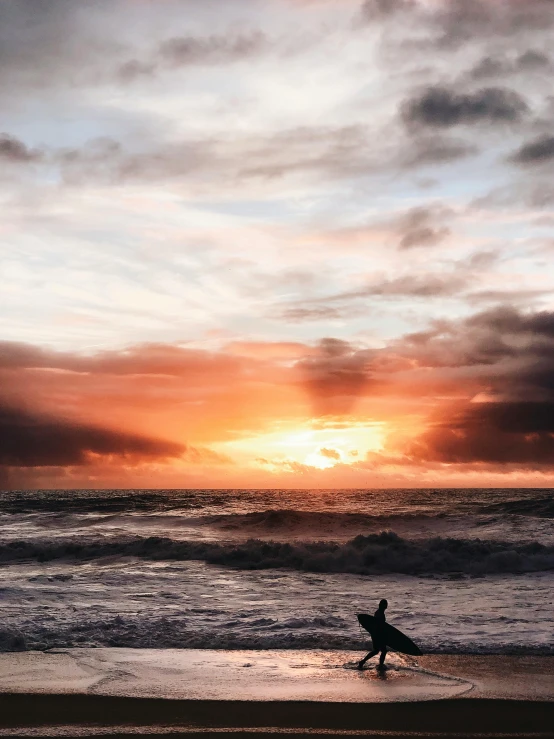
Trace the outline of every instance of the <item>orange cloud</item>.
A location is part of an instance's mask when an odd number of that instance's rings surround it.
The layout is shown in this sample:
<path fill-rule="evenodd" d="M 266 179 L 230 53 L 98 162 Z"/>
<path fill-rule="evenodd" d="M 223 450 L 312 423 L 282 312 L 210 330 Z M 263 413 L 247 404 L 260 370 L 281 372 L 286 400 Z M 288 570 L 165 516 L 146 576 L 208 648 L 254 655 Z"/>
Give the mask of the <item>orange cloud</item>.
<path fill-rule="evenodd" d="M 496 308 L 459 321 L 438 321 L 425 332 L 408 335 L 380 349 L 364 349 L 330 337 L 310 346 L 297 342 L 236 342 L 215 352 L 170 345 L 143 345 L 89 356 L 58 352 L 7 342 L 0 345 L 0 390 L 1 415 L 0 467 L 15 486 L 31 479 L 72 482 L 94 478 L 98 484 L 119 480 L 121 484 L 170 485 L 296 485 L 296 474 L 307 484 L 367 485 L 369 471 L 374 485 L 381 478 L 412 485 L 433 482 L 437 476 L 454 481 L 480 474 L 487 480 L 507 475 L 550 475 L 554 468 L 554 312 L 523 313 L 512 308 Z"/>

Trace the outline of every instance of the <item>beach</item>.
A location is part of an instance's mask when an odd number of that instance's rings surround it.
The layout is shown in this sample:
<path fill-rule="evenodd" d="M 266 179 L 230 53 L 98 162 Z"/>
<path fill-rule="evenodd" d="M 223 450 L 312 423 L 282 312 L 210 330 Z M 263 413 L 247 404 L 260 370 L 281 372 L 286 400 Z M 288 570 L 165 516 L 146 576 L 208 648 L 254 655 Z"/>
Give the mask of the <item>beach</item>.
<path fill-rule="evenodd" d="M 490 736 L 549 737 L 554 735 L 554 657 L 439 655 L 414 658 L 390 654 L 389 669 L 382 673 L 372 666 L 362 671 L 354 669 L 360 654 L 348 651 L 270 650 L 146 650 L 102 649 L 60 650 L 43 654 L 30 652 L 0 655 L 0 717 L 2 736 L 70 736 L 134 734 L 244 734 L 250 736 L 266 733 L 385 736 Z"/>

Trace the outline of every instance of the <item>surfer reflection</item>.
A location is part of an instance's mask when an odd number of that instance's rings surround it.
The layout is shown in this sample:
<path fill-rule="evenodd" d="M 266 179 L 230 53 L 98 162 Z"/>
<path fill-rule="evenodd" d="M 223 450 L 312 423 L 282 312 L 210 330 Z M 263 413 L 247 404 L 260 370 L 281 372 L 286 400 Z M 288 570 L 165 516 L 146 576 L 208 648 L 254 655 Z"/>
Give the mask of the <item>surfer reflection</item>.
<path fill-rule="evenodd" d="M 370 659 L 375 656 L 380 652 L 379 664 L 379 668 L 383 668 L 387 652 L 387 648 L 385 640 L 384 626 L 386 622 L 386 618 L 385 611 L 388 607 L 388 603 L 386 599 L 382 599 L 379 603 L 378 609 L 374 613 L 375 622 L 371 632 L 372 644 L 372 649 L 358 664 L 358 669 L 363 669 L 364 664 Z"/>

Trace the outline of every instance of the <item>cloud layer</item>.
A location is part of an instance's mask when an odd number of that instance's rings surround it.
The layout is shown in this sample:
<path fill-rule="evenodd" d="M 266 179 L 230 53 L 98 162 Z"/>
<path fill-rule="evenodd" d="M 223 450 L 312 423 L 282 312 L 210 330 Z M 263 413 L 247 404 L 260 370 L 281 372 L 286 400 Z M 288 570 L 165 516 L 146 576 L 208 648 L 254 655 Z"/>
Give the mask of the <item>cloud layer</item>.
<path fill-rule="evenodd" d="M 460 321 L 437 321 L 426 331 L 407 335 L 379 349 L 367 349 L 332 337 L 315 344 L 234 344 L 216 353 L 159 345 L 89 356 L 47 352 L 28 345 L 4 344 L 1 354 L 2 399 L 0 464 L 15 480 L 27 468 L 57 467 L 61 470 L 101 466 L 117 458 L 128 468 L 154 463 L 170 466 L 178 460 L 183 474 L 205 474 L 206 468 L 230 467 L 232 474 L 258 479 L 260 465 L 283 474 L 310 474 L 318 457 L 333 465 L 331 474 L 361 475 L 368 465 L 379 465 L 382 473 L 399 474 L 429 471 L 436 475 L 437 465 L 448 465 L 448 474 L 461 474 L 465 468 L 493 474 L 536 471 L 554 474 L 554 313 L 546 311 L 530 313 L 505 307 L 482 311 Z M 311 429 L 329 429 L 332 434 L 307 448 L 305 461 L 284 455 L 260 460 L 257 450 L 269 428 L 301 428 L 311 418 Z M 384 433 L 380 447 L 360 457 L 359 449 L 344 445 L 359 426 L 379 425 Z M 64 411 L 55 413 L 53 400 L 65 401 Z M 109 393 L 109 405 L 99 401 L 99 393 Z M 109 426 L 98 421 L 106 415 L 112 420 Z M 276 441 L 283 446 L 286 436 L 276 434 Z M 15 403 L 25 396 L 26 410 Z M 240 443 L 250 450 L 244 457 Z"/>
<path fill-rule="evenodd" d="M 368 474 L 376 484 L 435 484 L 438 478 L 460 484 L 533 483 L 551 474 L 553 379 L 552 164 L 554 160 L 551 38 L 554 19 L 552 0 L 354 0 L 199 3 L 192 0 L 166 0 L 162 3 L 103 0 L 96 2 L 9 0 L 0 4 L 0 165 L 2 278 L 0 332 L 1 468 L 10 485 L 250 484 L 367 485 Z"/>

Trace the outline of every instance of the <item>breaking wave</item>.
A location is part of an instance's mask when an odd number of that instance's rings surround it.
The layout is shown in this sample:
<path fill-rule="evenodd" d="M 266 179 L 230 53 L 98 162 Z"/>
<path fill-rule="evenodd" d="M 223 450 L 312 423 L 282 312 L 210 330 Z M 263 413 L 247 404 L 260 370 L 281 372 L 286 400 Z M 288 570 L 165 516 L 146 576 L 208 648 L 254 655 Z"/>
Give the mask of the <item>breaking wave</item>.
<path fill-rule="evenodd" d="M 4 563 L 31 560 L 42 562 L 64 559 L 88 561 L 109 557 L 130 557 L 154 561 L 180 561 L 197 560 L 212 564 L 244 570 L 286 569 L 322 573 L 349 573 L 363 575 L 394 573 L 413 575 L 458 573 L 472 575 L 535 572 L 554 570 L 554 547 L 536 542 L 522 542 L 518 543 L 475 539 L 436 538 L 416 540 L 403 538 L 391 531 L 364 536 L 360 535 L 344 543 L 326 541 L 284 542 L 251 539 L 242 543 L 199 542 L 179 541 L 164 537 L 131 538 L 123 540 L 14 541 L 0 544 L 0 561 Z"/>

